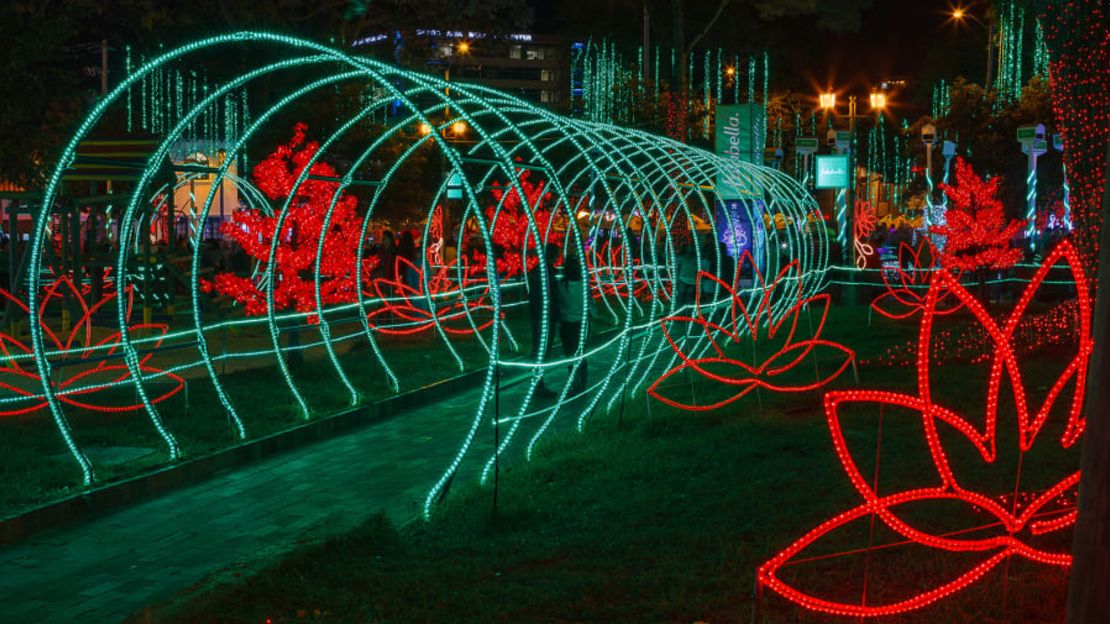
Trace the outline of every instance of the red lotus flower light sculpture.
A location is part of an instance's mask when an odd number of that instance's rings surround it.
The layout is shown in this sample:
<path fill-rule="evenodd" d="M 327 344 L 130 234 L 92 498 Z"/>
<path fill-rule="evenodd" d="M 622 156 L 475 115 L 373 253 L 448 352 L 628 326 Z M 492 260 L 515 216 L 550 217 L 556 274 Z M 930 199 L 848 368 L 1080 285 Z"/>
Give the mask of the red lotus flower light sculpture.
<path fill-rule="evenodd" d="M 429 279 L 425 292 L 423 272 L 407 259 L 396 257 L 394 278 L 377 278 L 373 280 L 374 293 L 367 293 L 377 297 L 381 306 L 368 314 L 369 325 L 381 333 L 395 335 L 415 334 L 435 327 L 437 323 L 448 333 L 458 335 L 470 334 L 488 328 L 493 322 L 492 313 L 493 307 L 489 300 L 489 283 L 485 278 L 476 276 L 468 270 L 464 261 L 460 259 L 461 273 L 458 266 L 441 266 Z M 468 320 L 468 315 L 487 311 L 491 316 L 473 327 Z M 406 282 L 405 276 L 408 272 L 415 277 L 415 287 Z M 428 309 L 426 291 L 435 304 L 434 311 Z M 394 320 L 381 323 L 382 317 Z M 463 301 L 464 289 L 468 297 Z"/>
<path fill-rule="evenodd" d="M 45 286 L 41 299 L 39 322 L 49 346 L 56 354 L 50 359 L 66 363 L 53 365 L 55 373 L 60 373 L 61 379 L 51 381 L 55 394 L 60 401 L 79 408 L 102 412 L 125 412 L 143 409 L 143 403 L 119 404 L 117 399 L 104 397 L 105 391 L 132 379 L 129 368 L 116 355 L 122 332 L 117 331 L 94 341 L 93 315 L 115 299 L 116 293 L 110 293 L 92 305 L 88 305 L 70 278 L 64 275 Z M 0 405 L 0 417 L 31 413 L 46 407 L 48 403 L 41 395 L 41 378 L 31 361 L 20 357 L 33 354 L 32 347 L 13 336 L 0 332 L 0 352 L 4 357 L 4 364 L 0 369 L 0 388 L 25 399 Z M 79 304 L 81 313 L 68 333 L 60 336 L 46 322 L 47 311 L 53 306 L 61 304 L 66 295 Z M 158 403 L 172 397 L 184 388 L 184 380 L 176 374 L 154 367 L 149 363 L 155 353 L 149 352 L 139 360 L 139 370 L 145 376 L 160 376 L 172 381 L 166 390 L 151 397 L 151 403 Z M 166 324 L 137 324 L 128 326 L 130 333 L 155 332 L 159 337 L 150 347 L 151 352 L 161 345 L 168 328 Z M 29 315 L 29 308 L 23 301 L 6 290 L 0 289 L 0 298 L 7 300 Z M 129 320 L 133 301 L 132 290 L 127 288 L 127 317 Z"/>
<path fill-rule="evenodd" d="M 899 282 L 892 285 L 887 269 L 882 271 L 880 275 L 887 290 L 872 301 L 871 306 L 874 311 L 891 319 L 900 320 L 913 316 L 924 309 L 926 288 L 929 284 L 933 274 L 940 269 L 937 251 L 928 238 L 923 237 L 916 250 L 904 242 L 899 245 L 897 274 Z M 946 291 L 938 293 L 933 313 L 937 315 L 949 314 L 963 308 L 962 302 Z M 958 283 L 958 274 L 955 279 Z"/>
<path fill-rule="evenodd" d="M 917 396 L 870 390 L 829 392 L 825 398 L 825 410 L 836 452 L 851 483 L 863 499 L 863 503 L 822 523 L 758 569 L 758 581 L 789 600 L 810 609 L 848 616 L 884 616 L 922 607 L 969 586 L 1011 556 L 1056 566 L 1070 566 L 1070 548 L 1048 541 L 1075 523 L 1074 495 L 1080 475 L 1072 464 L 1058 474 L 1036 475 L 1047 487 L 1022 491 L 1019 479 L 999 497 L 971 484 L 996 465 L 1000 439 L 1017 445 L 1019 474 L 1021 462 L 1031 452 L 1068 452 L 1084 431 L 1081 410 L 1088 358 L 1092 349 L 1089 294 L 1078 255 L 1070 243 L 1062 243 L 1046 259 L 1008 319 L 999 325 L 948 271 L 937 272 L 927 296 L 921 326 L 918 365 L 919 388 Z M 875 517 L 907 543 L 972 558 L 962 573 L 914 595 L 879 605 L 870 600 L 852 603 L 816 596 L 782 580 L 779 573 L 786 566 L 803 561 L 799 554 L 850 522 Z M 841 424 L 847 407 L 874 406 L 898 407 L 920 414 L 927 452 L 936 470 L 934 485 L 881 495 L 864 475 L 850 448 Z M 1077 350 L 1066 362 L 1058 378 L 1045 387 L 1044 396 L 1035 401 L 1023 378 L 1023 369 L 1012 348 L 1014 333 L 1039 285 L 1054 265 L 1065 261 L 1073 271 L 1078 292 L 1080 330 Z M 939 299 L 947 291 L 962 302 L 992 338 L 986 405 L 981 422 L 943 406 L 931 378 L 929 341 Z M 980 516 L 972 525 L 942 532 L 923 528 L 912 516 L 912 508 L 948 506 L 958 502 L 968 506 Z M 946 454 L 946 449 L 965 437 L 983 463 L 982 468 L 968 474 L 957 456 Z M 999 395 L 1006 377 L 1010 395 L 1004 403 L 1016 412 L 1015 418 L 999 419 Z M 999 424 L 1017 429 L 1012 437 L 999 436 Z M 1062 422 L 1048 419 L 1055 412 L 1064 412 Z M 1051 424 L 1051 434 L 1039 435 Z"/>
<path fill-rule="evenodd" d="M 586 255 L 592 286 L 593 298 L 598 299 L 607 296 L 622 298 L 632 297 L 649 299 L 651 295 L 649 285 L 640 274 L 640 261 L 633 259 L 630 267 L 626 267 L 623 258 L 623 245 L 612 245 L 608 241 L 597 248 L 592 247 Z"/>
<path fill-rule="evenodd" d="M 744 263 L 752 266 L 753 288 L 759 303 L 751 313 L 741 294 L 716 276 L 703 271 L 699 272 L 695 308 L 696 316 L 675 316 L 662 319 L 663 332 L 681 362 L 658 378 L 648 389 L 649 395 L 671 406 L 692 411 L 712 410 L 734 402 L 757 388 L 778 392 L 799 392 L 812 390 L 825 385 L 843 373 L 855 360 L 855 352 L 843 345 L 820 338 L 828 313 L 830 298 L 826 293 L 804 299 L 799 265 L 796 260 L 784 267 L 770 284 L 766 284 L 751 255 L 746 252 L 737 264 L 737 276 L 741 275 Z M 731 396 L 712 404 L 693 405 L 663 395 L 666 382 L 675 375 L 689 369 L 714 382 L 735 390 Z M 816 356 L 818 351 L 834 351 L 839 363 L 823 375 L 818 373 L 812 381 L 798 381 L 790 374 L 809 356 Z M 684 339 L 692 334 L 707 336 L 713 353 L 707 357 L 695 357 L 686 352 L 686 344 L 697 345 Z M 726 350 L 731 343 L 737 345 L 748 340 L 769 347 L 770 356 L 758 357 L 753 344 L 752 357 L 731 354 L 739 349 Z M 703 301 L 705 279 L 714 282 L 717 289 L 728 297 L 713 302 Z M 818 312 L 818 321 L 808 322 L 802 320 L 803 309 L 809 316 L 815 308 Z"/>
<path fill-rule="evenodd" d="M 855 218 L 853 224 L 854 235 L 853 240 L 855 254 L 855 263 L 858 269 L 866 268 L 867 258 L 875 253 L 874 247 L 866 241 L 875 230 L 877 222 L 877 216 L 874 208 L 869 201 L 857 201 L 855 207 Z"/>

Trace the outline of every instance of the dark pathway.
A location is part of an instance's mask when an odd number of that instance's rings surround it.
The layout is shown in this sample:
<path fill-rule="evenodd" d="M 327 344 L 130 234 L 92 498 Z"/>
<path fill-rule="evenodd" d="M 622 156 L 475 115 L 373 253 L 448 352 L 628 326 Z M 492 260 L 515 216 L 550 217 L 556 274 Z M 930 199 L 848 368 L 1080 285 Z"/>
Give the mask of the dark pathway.
<path fill-rule="evenodd" d="M 480 387 L 338 437 L 294 450 L 73 527 L 47 532 L 0 551 L 0 623 L 91 622 L 106 624 L 120 621 L 215 574 L 232 574 L 250 562 L 272 557 L 314 537 L 353 526 L 382 509 L 395 522 L 405 522 L 420 515 L 425 494 L 453 457 L 471 420 Z M 473 482 L 493 443 L 482 431 L 457 481 L 462 484 Z M 502 405 L 514 410 L 528 384 L 515 383 L 502 391 Z M 505 456 L 507 462 L 520 462 L 532 426 L 528 425 Z M 560 415 L 561 428 L 570 428 L 585 401 L 578 401 Z M 596 357 L 599 373 L 607 357 Z"/>

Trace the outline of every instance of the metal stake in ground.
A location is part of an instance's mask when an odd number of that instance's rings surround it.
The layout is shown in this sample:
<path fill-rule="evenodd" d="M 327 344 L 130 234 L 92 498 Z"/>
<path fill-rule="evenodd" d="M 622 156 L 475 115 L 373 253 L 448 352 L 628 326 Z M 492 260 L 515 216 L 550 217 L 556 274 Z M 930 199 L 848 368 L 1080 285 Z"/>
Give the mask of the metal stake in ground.
<path fill-rule="evenodd" d="M 498 509 L 499 475 L 499 459 L 500 451 L 499 428 L 500 380 L 501 376 L 499 362 L 494 365 L 495 384 L 494 413 L 493 423 L 494 427 L 494 476 L 492 506 L 492 518 L 496 521 Z"/>

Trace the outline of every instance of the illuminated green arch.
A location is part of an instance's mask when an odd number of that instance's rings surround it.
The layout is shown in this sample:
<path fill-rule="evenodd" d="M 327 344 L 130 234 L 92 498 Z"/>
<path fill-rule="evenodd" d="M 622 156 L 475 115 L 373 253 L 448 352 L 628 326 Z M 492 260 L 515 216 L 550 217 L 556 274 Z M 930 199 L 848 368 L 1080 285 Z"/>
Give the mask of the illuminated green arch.
<path fill-rule="evenodd" d="M 323 134 L 311 162 L 344 163 L 333 199 L 324 216 L 324 233 L 342 192 L 357 186 L 371 189 L 361 225 L 365 234 L 376 209 L 402 170 L 422 148 L 432 145 L 441 157 L 447 174 L 427 205 L 428 224 L 437 205 L 445 203 L 448 178 L 453 175 L 462 182 L 460 234 L 468 218 L 477 227 L 485 255 L 484 273 L 492 325 L 485 331 L 469 303 L 479 289 L 458 288 L 447 301 L 430 292 L 427 256 L 421 253 L 422 295 L 437 335 L 459 368 L 464 367 L 435 311 L 456 304 L 489 357 L 480 395 L 457 454 L 426 498 L 427 513 L 468 454 L 496 390 L 500 369 L 532 371 L 524 399 L 504 421 L 511 423 L 482 475 L 527 423 L 536 423 L 527 445 L 528 454 L 554 421 L 570 410 L 569 393 L 573 373 L 586 357 L 607 357 L 607 367 L 589 389 L 584 404 L 574 403 L 578 429 L 604 400 L 607 409 L 626 392 L 640 391 L 661 362 L 676 358 L 658 328 L 661 317 L 679 312 L 677 299 L 667 296 L 677 250 L 672 224 L 678 218 L 694 233 L 696 222 L 708 224 L 713 241 L 734 230 L 731 210 L 719 211 L 716 181 L 722 171 L 736 180 L 746 196 L 741 206 L 751 230 L 756 259 L 765 272 L 777 272 L 784 258 L 798 261 L 809 293 L 823 286 L 829 248 L 824 229 L 805 226 L 816 207 L 808 193 L 791 178 L 772 169 L 727 160 L 708 152 L 644 132 L 560 116 L 492 88 L 446 82 L 302 39 L 260 32 L 243 32 L 201 40 L 165 53 L 141 66 L 97 104 L 75 133 L 49 179 L 43 205 L 52 205 L 79 143 L 89 135 L 112 105 L 118 107 L 130 88 L 159 67 L 190 64 L 192 58 L 225 46 L 254 47 L 265 61 L 216 86 L 161 137 L 161 144 L 150 156 L 120 220 L 121 250 L 142 233 L 134 226 L 172 144 L 219 98 L 263 78 L 287 89 L 265 107 L 233 143 L 222 166 L 212 168 L 212 189 L 217 189 L 248 142 L 290 106 L 320 90 L 350 84 L 372 87 L 379 96 Z M 580 302 L 585 310 L 603 285 L 629 294 L 638 288 L 651 296 L 642 301 L 632 296 L 599 298 L 604 309 L 618 328 L 599 345 L 586 348 L 584 338 L 575 356 L 556 361 L 545 359 L 548 323 L 544 319 L 536 361 L 506 357 L 516 343 L 504 318 L 505 291 L 526 289 L 526 282 L 497 275 L 493 229 L 508 195 L 494 202 L 489 192 L 494 183 L 508 184 L 523 198 L 518 171 L 535 170 L 551 195 L 546 207 L 567 217 L 566 245 L 585 260 L 602 231 L 621 242 L 618 265 L 592 269 L 581 262 L 581 277 L 590 285 Z M 278 325 L 286 321 L 316 317 L 318 338 L 301 348 L 321 348 L 352 405 L 364 400 L 334 349 L 344 341 L 366 341 L 391 388 L 401 385 L 388 353 L 366 316 L 380 302 L 360 289 L 355 304 L 323 306 L 319 289 L 326 234 L 320 237 L 314 272 L 316 310 L 304 313 L 278 313 L 274 304 L 273 268 L 280 237 L 273 237 L 266 271 L 260 277 L 269 303 L 266 318 L 214 322 L 203 317 L 199 290 L 200 248 L 193 245 L 191 265 L 191 325 L 174 328 L 168 339 L 194 343 L 191 366 L 204 368 L 240 439 L 250 432 L 227 393 L 207 344 L 212 332 L 235 321 L 267 326 L 271 355 L 305 418 L 313 415 L 286 363 Z M 150 341 L 130 336 L 125 302 L 119 296 L 116 310 L 122 355 L 130 374 L 128 379 L 172 461 L 183 453 L 146 390 L 138 350 Z M 45 346 L 42 328 L 30 322 L 34 363 L 42 380 L 42 396 L 87 485 L 95 480 L 93 466 L 73 437 L 63 405 L 49 380 L 52 352 Z M 532 398 L 545 369 L 568 365 L 573 369 L 555 405 L 537 409 Z M 543 259 L 552 228 L 540 229 L 533 215 L 539 206 L 525 204 L 530 246 L 515 251 Z M 393 109 L 389 124 L 365 146 L 349 148 L 350 133 L 387 108 Z M 30 266 L 41 266 L 50 212 L 44 210 L 34 222 Z M 705 259 L 701 245 L 693 246 L 701 265 L 720 275 L 727 264 L 718 244 Z M 339 312 L 357 315 L 361 330 L 337 335 L 332 320 Z M 39 271 L 31 271 L 28 304 L 32 319 L 40 313 Z M 456 142 L 444 135 L 448 125 L 461 119 L 472 141 Z M 764 231 L 764 215 L 781 214 L 797 226 Z M 117 254 L 117 290 L 127 287 L 126 253 Z M 270 207 L 281 225 L 289 212 L 293 194 Z M 215 198 L 210 192 L 197 215 L 202 229 Z M 406 145 L 402 151 L 381 162 L 390 142 Z M 363 248 L 357 250 L 356 283 L 362 284 Z M 546 272 L 540 272 L 541 296 L 550 296 Z M 693 350 L 709 348 L 703 337 L 692 337 Z M 307 165 L 296 182 L 295 190 L 311 178 Z M 577 212 L 586 200 L 592 207 L 580 221 Z M 413 130 L 424 123 L 433 130 L 423 136 Z M 458 265 L 453 276 L 462 284 L 464 268 Z M 725 306 L 709 314 L 727 314 Z M 638 242 L 633 229 L 640 222 Z"/>

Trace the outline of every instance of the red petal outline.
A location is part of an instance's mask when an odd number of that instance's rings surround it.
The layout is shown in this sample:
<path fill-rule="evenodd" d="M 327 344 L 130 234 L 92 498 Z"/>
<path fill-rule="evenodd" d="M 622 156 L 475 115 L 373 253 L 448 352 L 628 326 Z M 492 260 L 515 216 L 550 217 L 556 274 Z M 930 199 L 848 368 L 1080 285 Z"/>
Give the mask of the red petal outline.
<path fill-rule="evenodd" d="M 1026 544 L 1017 534 L 1040 535 L 1074 526 L 1076 511 L 1066 508 L 1044 512 L 1045 506 L 1077 487 L 1080 472 L 1072 472 L 1038 495 L 1016 515 L 992 498 L 960 486 L 941 444 L 936 425 L 941 421 L 955 428 L 977 448 L 984 462 L 991 463 L 997 458 L 996 437 L 999 390 L 1003 371 L 1009 376 L 1017 410 L 1019 450 L 1028 452 L 1066 386 L 1074 380 L 1077 388 L 1068 409 L 1066 429 L 1059 442 L 1063 448 L 1070 448 L 1082 433 L 1081 407 L 1086 378 L 1087 359 L 1092 349 L 1089 290 L 1078 256 L 1071 244 L 1065 241 L 1049 254 L 1005 323 L 1000 327 L 949 271 L 934 271 L 923 305 L 918 360 L 918 396 L 872 390 L 832 391 L 825 395 L 825 411 L 835 450 L 852 485 L 863 498 L 863 504 L 822 523 L 760 567 L 757 573 L 758 582 L 804 608 L 842 615 L 869 617 L 898 613 L 926 606 L 975 582 L 1005 558 L 1015 555 L 1049 565 L 1070 566 L 1071 554 L 1045 551 Z M 954 580 L 900 602 L 884 605 L 847 604 L 826 600 L 807 594 L 781 581 L 775 573 L 795 555 L 844 523 L 874 513 L 894 532 L 922 546 L 953 552 L 983 552 L 987 558 Z M 865 402 L 894 405 L 920 413 L 928 447 L 942 485 L 879 497 L 854 461 L 839 423 L 839 405 Z M 1042 405 L 1030 416 L 1018 363 L 1011 344 L 1015 329 L 1052 266 L 1066 260 L 1075 276 L 1080 322 L 1078 353 L 1050 389 Z M 969 310 L 990 336 L 994 352 L 988 386 L 986 416 L 980 429 L 958 414 L 936 404 L 929 382 L 929 342 L 934 317 L 952 310 L 938 310 L 938 302 L 950 296 Z M 931 500 L 963 501 L 995 517 L 1002 533 L 992 537 L 969 539 L 923 532 L 902 521 L 892 508 L 900 504 Z M 916 278 L 902 274 L 903 286 Z M 901 301 L 888 285 L 889 296 Z M 917 261 L 919 254 L 909 249 Z"/>

